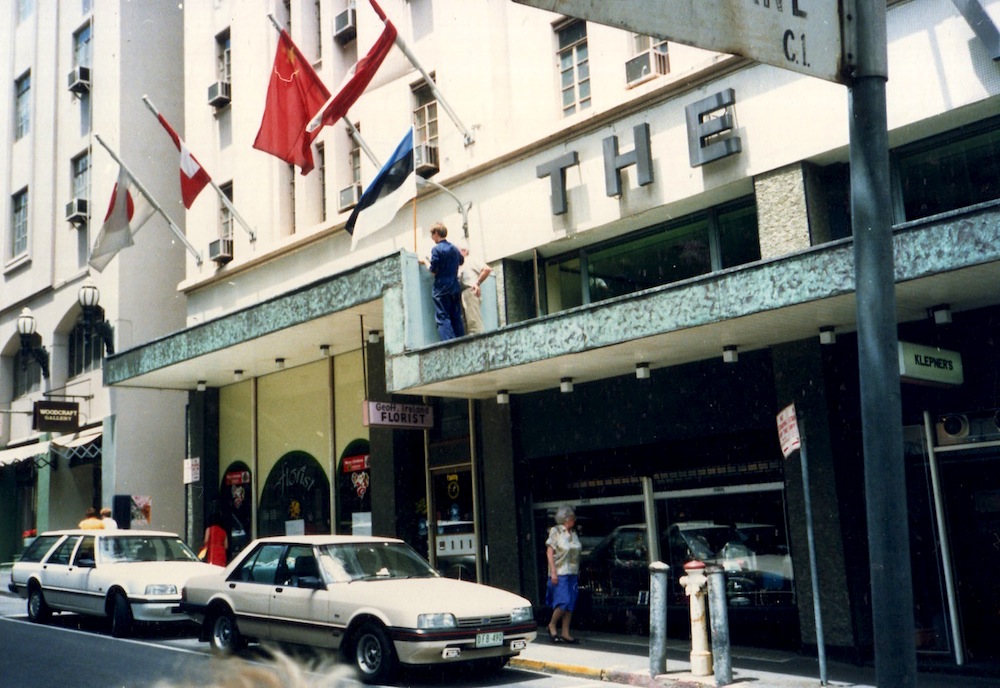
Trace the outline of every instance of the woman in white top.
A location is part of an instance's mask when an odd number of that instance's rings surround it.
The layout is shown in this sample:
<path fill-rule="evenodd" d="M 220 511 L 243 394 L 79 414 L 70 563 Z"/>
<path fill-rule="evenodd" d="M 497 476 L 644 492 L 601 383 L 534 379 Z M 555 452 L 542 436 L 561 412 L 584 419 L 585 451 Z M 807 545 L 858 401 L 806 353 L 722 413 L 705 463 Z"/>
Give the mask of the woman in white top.
<path fill-rule="evenodd" d="M 568 505 L 562 505 L 557 510 L 555 516 L 555 526 L 550 529 L 546 543 L 546 553 L 549 577 L 547 586 L 546 603 L 553 611 L 547 628 L 552 642 L 576 644 L 578 641 L 570 635 L 569 630 L 572 615 L 578 595 L 578 578 L 582 545 L 574 529 L 576 518 L 573 508 Z M 560 633 L 556 630 L 561 626 Z"/>

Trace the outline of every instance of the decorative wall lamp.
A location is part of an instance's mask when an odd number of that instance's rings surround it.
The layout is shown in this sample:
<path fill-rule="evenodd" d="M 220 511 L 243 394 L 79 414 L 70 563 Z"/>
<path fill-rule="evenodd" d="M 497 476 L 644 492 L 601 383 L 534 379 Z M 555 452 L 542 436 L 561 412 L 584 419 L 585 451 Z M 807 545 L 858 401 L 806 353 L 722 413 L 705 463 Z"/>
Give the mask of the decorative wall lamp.
<path fill-rule="evenodd" d="M 27 356 L 32 356 L 40 367 L 44 378 L 49 379 L 49 353 L 42 343 L 41 336 L 36 333 L 37 323 L 29 308 L 25 306 L 17 320 L 17 328 L 20 338 L 20 348 L 23 358 L 22 363 L 23 369 L 27 369 Z"/>
<path fill-rule="evenodd" d="M 96 333 L 101 339 L 105 348 L 106 355 L 114 355 L 113 330 L 109 323 L 104 319 L 102 311 L 99 306 L 100 294 L 99 290 L 89 277 L 82 284 L 78 293 L 78 300 L 83 312 L 83 324 L 87 334 Z"/>

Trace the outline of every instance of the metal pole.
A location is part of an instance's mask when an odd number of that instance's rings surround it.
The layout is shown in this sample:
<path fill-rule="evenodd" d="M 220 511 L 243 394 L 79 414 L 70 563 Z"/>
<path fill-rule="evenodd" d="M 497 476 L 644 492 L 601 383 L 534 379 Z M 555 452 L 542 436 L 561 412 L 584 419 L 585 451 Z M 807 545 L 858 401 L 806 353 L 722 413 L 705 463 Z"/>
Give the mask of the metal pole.
<path fill-rule="evenodd" d="M 929 411 L 924 411 L 924 422 L 935 515 L 940 547 L 941 566 L 944 578 L 949 619 L 953 639 L 956 665 L 964 665 L 964 641 L 959 618 L 957 598 L 953 572 L 950 540 L 945 517 L 939 470 L 933 436 L 933 425 Z"/>
<path fill-rule="evenodd" d="M 799 450 L 802 474 L 804 506 L 805 512 L 812 592 L 815 630 L 819 664 L 820 682 L 823 687 L 827 685 L 827 671 L 824 634 L 821 609 L 819 579 L 812 510 L 804 423 L 799 420 L 800 446 Z"/>
<path fill-rule="evenodd" d="M 728 622 L 727 589 L 725 570 L 722 566 L 714 565 L 708 565 L 705 570 L 708 578 L 708 598 L 712 651 L 713 668 L 716 686 L 725 686 L 733 683 L 730 636 Z"/>
<path fill-rule="evenodd" d="M 654 677 L 666 673 L 667 619 L 667 592 L 669 566 L 663 562 L 658 560 L 649 565 L 650 577 L 650 623 L 649 644 L 650 676 Z"/>
<path fill-rule="evenodd" d="M 884 688 L 912 688 L 916 681 L 916 664 L 913 604 L 903 452 L 901 393 L 898 372 L 898 354 L 886 106 L 887 56 L 886 3 L 861 1 L 855 3 L 856 69 L 849 91 L 850 164 L 856 288 L 861 416 L 877 686 Z"/>

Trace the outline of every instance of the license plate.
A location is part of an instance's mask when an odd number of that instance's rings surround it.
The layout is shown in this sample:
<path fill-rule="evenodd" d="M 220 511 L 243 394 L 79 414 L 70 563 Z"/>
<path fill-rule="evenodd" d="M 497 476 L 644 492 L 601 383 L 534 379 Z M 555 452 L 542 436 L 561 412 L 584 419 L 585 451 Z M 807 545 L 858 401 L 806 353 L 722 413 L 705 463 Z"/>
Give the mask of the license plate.
<path fill-rule="evenodd" d="M 487 633 L 479 633 L 476 635 L 475 646 L 477 648 L 484 648 L 501 646 L 504 640 L 504 636 L 502 632 L 491 632 Z"/>

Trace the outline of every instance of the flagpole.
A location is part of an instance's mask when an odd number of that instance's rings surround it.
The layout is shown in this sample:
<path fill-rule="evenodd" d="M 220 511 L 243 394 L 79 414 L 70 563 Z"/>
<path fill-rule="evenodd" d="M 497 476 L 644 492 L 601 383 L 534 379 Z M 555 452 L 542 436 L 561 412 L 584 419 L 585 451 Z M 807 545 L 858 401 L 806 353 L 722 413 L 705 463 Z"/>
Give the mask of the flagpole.
<path fill-rule="evenodd" d="M 232 203 L 216 183 L 213 178 L 209 174 L 209 183 L 217 193 L 223 203 L 229 210 L 237 221 L 248 233 L 252 243 L 256 241 L 256 233 L 241 216 L 235 208 Z M 142 98 L 143 102 L 152 113 L 159 118 L 161 114 L 151 102 L 147 96 L 143 94 Z"/>
<path fill-rule="evenodd" d="M 398 32 L 397 33 L 394 42 L 400 49 L 411 63 L 421 74 L 429 88 L 437 100 L 464 136 L 464 145 L 468 146 L 475 142 L 475 136 L 460 120 L 438 89 L 435 82 L 419 61 Z M 370 0 L 371 5 L 384 24 L 388 21 L 387 16 L 375 0 Z"/>
<path fill-rule="evenodd" d="M 99 134 L 94 134 L 95 138 L 106 150 L 109 154 L 129 176 L 136 187 L 151 205 L 166 221 L 170 228 L 195 258 L 199 267 L 203 262 L 202 256 L 188 240 L 184 234 L 180 229 L 167 214 L 125 164 L 102 139 Z"/>

